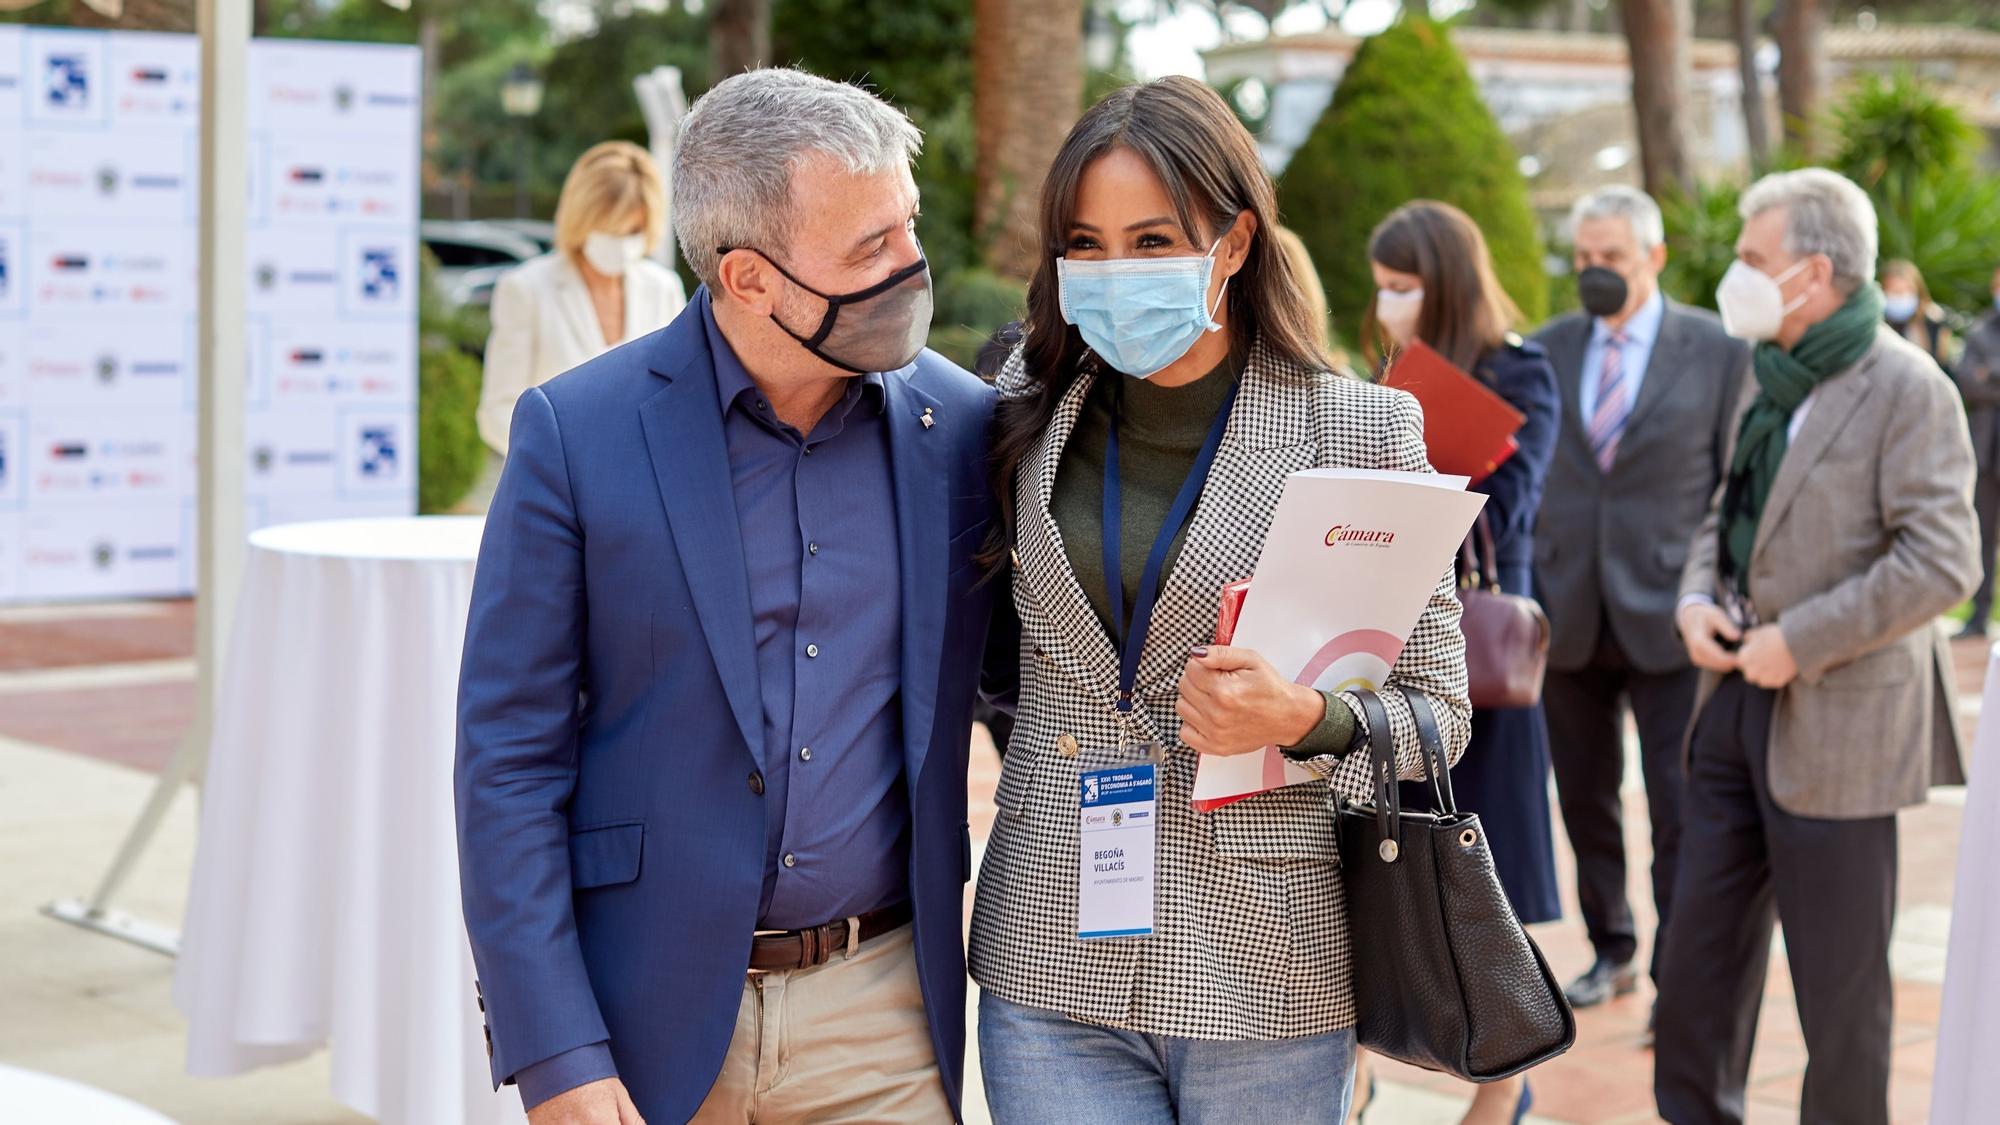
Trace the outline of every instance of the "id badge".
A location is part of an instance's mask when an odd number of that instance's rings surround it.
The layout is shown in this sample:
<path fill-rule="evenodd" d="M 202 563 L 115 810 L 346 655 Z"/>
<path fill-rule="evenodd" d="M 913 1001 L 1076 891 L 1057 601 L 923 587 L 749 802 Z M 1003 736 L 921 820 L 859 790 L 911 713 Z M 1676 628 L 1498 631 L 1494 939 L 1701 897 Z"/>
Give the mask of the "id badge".
<path fill-rule="evenodd" d="M 1080 772 L 1078 935 L 1081 940 L 1146 937 L 1153 933 L 1156 832 L 1156 788 L 1162 753 L 1157 745 L 1137 744 L 1110 755 L 1092 755 L 1112 764 L 1097 764 Z"/>

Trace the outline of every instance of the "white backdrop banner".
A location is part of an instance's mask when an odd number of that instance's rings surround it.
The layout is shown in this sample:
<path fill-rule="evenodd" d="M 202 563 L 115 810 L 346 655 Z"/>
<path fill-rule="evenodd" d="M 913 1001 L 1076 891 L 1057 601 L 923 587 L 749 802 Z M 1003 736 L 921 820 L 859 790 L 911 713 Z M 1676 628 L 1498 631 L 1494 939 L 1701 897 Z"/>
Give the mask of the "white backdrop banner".
<path fill-rule="evenodd" d="M 195 583 L 196 325 L 199 51 L 193 36 L 0 26 L 0 601 L 188 594 Z M 247 487 L 249 528 L 296 520 L 413 513 L 416 493 L 416 337 L 421 58 L 414 47 L 263 39 L 250 44 Z"/>

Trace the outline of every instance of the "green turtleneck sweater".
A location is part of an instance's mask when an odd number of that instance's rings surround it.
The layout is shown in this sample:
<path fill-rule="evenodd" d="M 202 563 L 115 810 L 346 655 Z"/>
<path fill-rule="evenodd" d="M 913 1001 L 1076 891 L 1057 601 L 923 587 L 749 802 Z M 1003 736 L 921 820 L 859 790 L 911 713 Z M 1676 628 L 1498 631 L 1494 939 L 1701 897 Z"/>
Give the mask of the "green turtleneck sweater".
<path fill-rule="evenodd" d="M 1103 484 L 1107 439 L 1111 429 L 1115 396 L 1122 395 L 1119 411 L 1121 501 L 1120 562 L 1123 603 L 1129 611 L 1135 600 L 1146 558 L 1205 440 L 1214 417 L 1243 368 L 1243 356 L 1232 356 L 1199 380 L 1170 388 L 1111 372 L 1100 375 L 1086 396 L 1083 408 L 1062 455 L 1051 498 L 1051 511 L 1061 532 L 1069 564 L 1108 635 L 1114 635 L 1103 561 Z M 1304 754 L 1345 754 L 1357 729 L 1351 710 L 1328 692 L 1325 696 L 1325 720 L 1293 749 Z M 1179 528 L 1167 554 L 1165 573 L 1171 573 L 1186 538 L 1187 527 Z"/>

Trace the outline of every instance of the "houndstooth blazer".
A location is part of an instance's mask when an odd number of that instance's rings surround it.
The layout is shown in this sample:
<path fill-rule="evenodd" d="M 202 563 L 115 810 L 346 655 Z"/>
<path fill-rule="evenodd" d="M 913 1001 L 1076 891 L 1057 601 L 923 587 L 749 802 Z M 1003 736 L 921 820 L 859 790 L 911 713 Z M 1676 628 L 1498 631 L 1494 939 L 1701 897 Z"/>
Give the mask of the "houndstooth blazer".
<path fill-rule="evenodd" d="M 983 989 L 1018 1003 L 1060 1011 L 1081 1022 L 1200 1039 L 1276 1039 L 1322 1034 L 1354 1025 L 1349 944 L 1333 817 L 1342 796 L 1365 801 L 1371 792 L 1366 754 L 1316 759 L 1312 766 L 1327 782 L 1286 787 L 1198 815 L 1189 804 L 1198 755 L 1178 742 L 1177 688 L 1188 649 L 1211 640 L 1222 585 L 1251 575 L 1289 473 L 1317 466 L 1429 471 L 1418 404 L 1400 392 L 1282 362 L 1260 344 L 1252 350 L 1224 438 L 1175 565 L 1161 590 L 1138 672 L 1133 735 L 1165 744 L 1168 760 L 1159 773 L 1154 935 L 1144 939 L 1083 942 L 1077 938 L 1079 748 L 1118 746 L 1115 651 L 1068 563 L 1049 505 L 1060 458 L 1094 377 L 1080 374 L 1062 401 L 1042 441 L 1020 466 L 1013 594 L 1021 623 L 1019 712 L 996 796 L 999 813 L 980 868 L 970 940 L 969 970 Z M 1431 698 L 1454 762 L 1468 741 L 1470 712 L 1454 575 L 1444 573 L 1391 677 Z M 1421 777 L 1420 743 L 1407 704 L 1396 692 L 1385 692 L 1403 777 Z M 1029 386 L 1018 350 L 998 379 L 1002 393 L 1024 394 Z M 1328 591 L 1331 597 L 1366 597 L 1366 591 Z"/>

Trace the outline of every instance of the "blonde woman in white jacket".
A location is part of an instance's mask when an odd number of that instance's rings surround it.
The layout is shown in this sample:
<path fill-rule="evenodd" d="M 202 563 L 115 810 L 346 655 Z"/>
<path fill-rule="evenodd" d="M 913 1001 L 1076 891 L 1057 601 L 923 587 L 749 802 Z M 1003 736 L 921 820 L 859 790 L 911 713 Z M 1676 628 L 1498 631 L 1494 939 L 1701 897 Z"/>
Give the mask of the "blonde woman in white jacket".
<path fill-rule="evenodd" d="M 494 453 L 487 476 L 495 480 L 506 449 L 514 404 L 523 392 L 616 346 L 667 325 L 686 303 L 679 276 L 648 257 L 665 235 L 666 205 L 662 178 L 650 154 L 633 143 L 612 140 L 593 146 L 578 159 L 566 178 L 555 215 L 556 248 L 503 275 L 494 288 L 478 423 L 481 437 Z"/>

